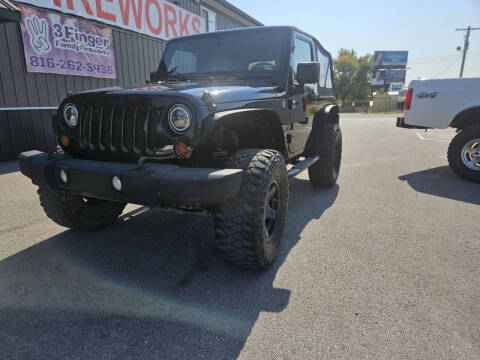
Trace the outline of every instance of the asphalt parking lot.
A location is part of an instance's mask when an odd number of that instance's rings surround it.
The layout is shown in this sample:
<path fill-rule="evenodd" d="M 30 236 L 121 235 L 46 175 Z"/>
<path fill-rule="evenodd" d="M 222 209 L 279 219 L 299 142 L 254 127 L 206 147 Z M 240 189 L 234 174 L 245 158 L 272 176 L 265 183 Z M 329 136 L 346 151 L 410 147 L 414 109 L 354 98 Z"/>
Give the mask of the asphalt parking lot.
<path fill-rule="evenodd" d="M 212 219 L 129 206 L 116 224 L 99 232 L 86 234 L 67 231 L 47 219 L 40 207 L 34 186 L 18 172 L 16 163 L 0 163 L 0 359 L 408 359 L 480 359 L 480 186 L 458 179 L 447 166 L 446 149 L 454 132 L 450 130 L 420 131 L 395 128 L 395 116 L 341 115 L 344 140 L 344 155 L 338 185 L 328 190 L 313 190 L 305 173 L 290 182 L 289 218 L 281 257 L 273 268 L 263 273 L 240 270 L 223 263 L 212 249 L 214 237 Z"/>

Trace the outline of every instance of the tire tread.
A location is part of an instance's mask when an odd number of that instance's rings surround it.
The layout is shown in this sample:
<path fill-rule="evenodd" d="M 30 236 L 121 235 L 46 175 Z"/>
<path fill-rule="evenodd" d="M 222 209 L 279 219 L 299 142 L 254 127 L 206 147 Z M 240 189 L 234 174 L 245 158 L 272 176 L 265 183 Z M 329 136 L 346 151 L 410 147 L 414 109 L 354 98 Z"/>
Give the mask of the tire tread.
<path fill-rule="evenodd" d="M 283 157 L 280 153 L 274 150 L 247 149 L 239 151 L 231 160 L 230 167 L 244 169 L 245 171 L 239 195 L 227 203 L 220 205 L 216 218 L 216 246 L 222 257 L 232 264 L 245 268 L 256 269 L 266 269 L 273 261 L 265 256 L 261 242 L 262 240 L 257 234 L 257 224 L 261 219 L 263 227 L 263 215 L 259 210 L 263 205 L 263 200 L 265 196 L 265 182 L 271 175 L 274 167 L 280 166 L 284 168 L 286 178 L 286 168 Z"/>
<path fill-rule="evenodd" d="M 451 168 L 457 175 L 466 180 L 479 183 L 480 181 L 480 171 L 471 170 L 464 165 L 461 158 L 461 152 L 465 144 L 470 140 L 476 137 L 480 138 L 480 124 L 469 126 L 463 129 L 454 137 L 450 143 L 448 148 L 447 155 L 448 161 Z"/>
<path fill-rule="evenodd" d="M 105 201 L 98 205 L 95 209 L 89 208 L 84 204 L 81 196 L 76 195 L 72 195 L 64 191 L 57 190 L 49 187 L 40 186 L 37 191 L 40 199 L 40 203 L 46 214 L 49 218 L 61 226 L 81 231 L 91 231 L 100 229 L 113 223 L 122 212 L 126 204 L 110 201 Z"/>

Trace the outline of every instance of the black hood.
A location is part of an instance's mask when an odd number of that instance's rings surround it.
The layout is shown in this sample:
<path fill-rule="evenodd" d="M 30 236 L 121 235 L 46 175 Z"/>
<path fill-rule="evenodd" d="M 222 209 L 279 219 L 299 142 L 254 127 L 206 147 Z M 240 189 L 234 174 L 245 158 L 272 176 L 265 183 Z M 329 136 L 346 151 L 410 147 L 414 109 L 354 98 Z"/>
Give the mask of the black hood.
<path fill-rule="evenodd" d="M 211 83 L 211 81 L 180 81 L 176 82 L 164 82 L 146 85 L 125 87 L 119 86 L 107 88 L 91 90 L 77 94 L 110 96 L 114 97 L 119 96 L 137 96 L 141 95 L 152 96 L 166 96 L 170 97 L 175 96 L 187 97 L 196 102 L 203 102 L 202 95 L 204 91 L 209 91 L 216 104 L 226 103 L 240 101 L 248 101 L 266 99 L 275 97 L 280 88 L 277 86 L 261 84 L 257 85 L 246 85 L 240 81 L 228 81 Z"/>

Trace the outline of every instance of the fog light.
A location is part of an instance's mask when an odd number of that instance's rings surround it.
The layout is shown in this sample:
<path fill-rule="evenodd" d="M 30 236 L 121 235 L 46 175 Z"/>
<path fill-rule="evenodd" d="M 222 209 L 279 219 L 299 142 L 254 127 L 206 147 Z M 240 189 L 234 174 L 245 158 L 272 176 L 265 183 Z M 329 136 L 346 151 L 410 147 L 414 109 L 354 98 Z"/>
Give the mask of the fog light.
<path fill-rule="evenodd" d="M 116 176 L 115 175 L 112 179 L 112 184 L 114 189 L 118 191 L 121 191 L 122 189 L 122 184 L 120 178 Z"/>
<path fill-rule="evenodd" d="M 182 157 L 186 155 L 188 151 L 188 148 L 186 144 L 182 142 L 180 142 L 175 144 L 174 149 L 176 155 Z"/>
<path fill-rule="evenodd" d="M 68 179 L 66 171 L 63 169 L 61 169 L 59 173 L 60 178 L 62 182 L 66 184 L 68 181 Z"/>

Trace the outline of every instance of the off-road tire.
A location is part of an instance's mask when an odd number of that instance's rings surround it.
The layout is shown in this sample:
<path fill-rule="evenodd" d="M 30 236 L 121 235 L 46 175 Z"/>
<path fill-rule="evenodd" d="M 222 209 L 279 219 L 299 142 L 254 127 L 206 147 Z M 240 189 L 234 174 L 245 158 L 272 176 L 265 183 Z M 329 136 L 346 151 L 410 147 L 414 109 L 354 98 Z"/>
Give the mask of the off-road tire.
<path fill-rule="evenodd" d="M 288 178 L 286 166 L 282 154 L 274 150 L 247 149 L 238 151 L 236 155 L 231 159 L 229 166 L 245 170 L 240 191 L 237 197 L 219 206 L 215 221 L 216 231 L 216 246 L 222 257 L 231 263 L 240 267 L 260 270 L 268 268 L 277 258 L 280 250 L 288 212 Z M 266 203 L 272 190 L 278 190 L 278 201 L 277 220 L 269 237 L 266 225 L 269 220 L 265 220 L 266 210 Z"/>
<path fill-rule="evenodd" d="M 44 186 L 40 186 L 37 192 L 39 196 L 41 205 L 49 218 L 61 226 L 80 231 L 92 231 L 101 229 L 113 223 L 122 212 L 126 204 L 112 201 L 86 198 L 79 195 L 75 195 L 49 187 Z"/>
<path fill-rule="evenodd" d="M 450 166 L 455 173 L 462 178 L 469 181 L 476 182 L 480 182 L 480 170 L 473 170 L 469 168 L 463 163 L 462 158 L 462 151 L 465 145 L 470 141 L 474 139 L 480 139 L 480 125 L 472 125 L 461 130 L 452 140 L 449 146 L 448 151 L 448 161 Z"/>
<path fill-rule="evenodd" d="M 314 154 L 320 157 L 318 161 L 308 168 L 309 178 L 311 183 L 314 187 L 325 188 L 333 186 L 337 181 L 340 171 L 342 148 L 342 135 L 341 130 L 338 124 L 325 123 L 319 136 L 315 139 L 314 150 Z"/>

